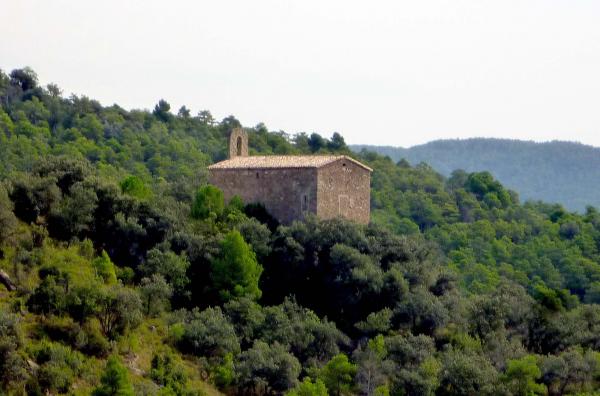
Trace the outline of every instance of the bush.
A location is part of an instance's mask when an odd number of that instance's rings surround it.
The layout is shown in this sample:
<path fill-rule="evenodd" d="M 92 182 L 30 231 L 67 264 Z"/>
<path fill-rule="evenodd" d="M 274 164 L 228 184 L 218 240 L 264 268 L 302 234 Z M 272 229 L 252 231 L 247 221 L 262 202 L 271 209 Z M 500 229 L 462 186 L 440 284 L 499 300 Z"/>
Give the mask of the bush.
<path fill-rule="evenodd" d="M 187 395 L 186 391 L 188 378 L 181 364 L 177 361 L 175 356 L 170 353 L 165 353 L 163 354 L 155 354 L 152 359 L 151 368 L 149 375 L 152 380 L 163 387 L 165 393 L 170 393 L 177 395 Z"/>
<path fill-rule="evenodd" d="M 26 379 L 27 375 L 25 362 L 17 350 L 22 344 L 22 338 L 19 323 L 19 319 L 16 315 L 0 310 L 0 381 L 1 389 L 7 389 L 18 384 Z"/>
<path fill-rule="evenodd" d="M 33 354 L 37 362 L 40 366 L 38 373 L 38 380 L 39 384 L 44 391 L 54 391 L 64 393 L 68 391 L 76 376 L 79 375 L 83 362 L 82 356 L 78 353 L 65 346 L 58 344 L 44 342 L 35 349 Z"/>
<path fill-rule="evenodd" d="M 133 387 L 129 379 L 127 370 L 119 361 L 115 356 L 111 356 L 108 360 L 105 370 L 101 378 L 101 385 L 94 390 L 92 394 L 94 396 L 133 396 L 134 394 Z"/>

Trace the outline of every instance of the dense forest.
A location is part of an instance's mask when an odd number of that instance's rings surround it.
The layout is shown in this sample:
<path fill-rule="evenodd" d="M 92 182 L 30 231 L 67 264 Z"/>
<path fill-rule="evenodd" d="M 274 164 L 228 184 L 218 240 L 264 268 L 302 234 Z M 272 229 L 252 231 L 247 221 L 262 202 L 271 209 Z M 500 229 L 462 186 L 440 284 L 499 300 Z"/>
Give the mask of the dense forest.
<path fill-rule="evenodd" d="M 558 204 L 521 203 L 518 194 L 504 187 L 489 173 L 456 171 L 446 178 L 424 163 L 415 166 L 367 150 L 353 155 L 373 168 L 371 224 L 364 226 L 338 219 L 325 221 L 310 217 L 288 226 L 279 225 L 261 205 L 235 198 L 225 203 L 221 191 L 206 183 L 206 166 L 225 157 L 228 132 L 240 123 L 233 115 L 217 122 L 206 109 L 194 114 L 184 106 L 174 113 L 166 100 L 160 100 L 152 111 L 105 107 L 88 97 L 64 96 L 57 85 L 42 86 L 30 68 L 0 74 L 0 394 L 149 395 L 510 395 L 593 395 L 600 382 L 600 212 L 591 206 L 582 214 L 570 212 Z M 262 124 L 248 128 L 251 153 L 272 154 L 351 152 L 338 133 L 328 139 L 316 134 L 271 132 Z"/>
<path fill-rule="evenodd" d="M 356 151 L 365 149 L 389 156 L 395 161 L 405 159 L 414 165 L 425 162 L 447 177 L 455 170 L 460 169 L 470 172 L 490 171 L 501 183 L 520 193 L 523 200 L 541 200 L 546 202 L 561 203 L 569 209 L 583 213 L 588 205 L 600 207 L 600 149 L 577 143 L 556 141 L 544 143 L 503 139 L 474 138 L 462 140 L 440 140 L 409 148 L 404 148 L 385 146 L 370 146 L 360 145 L 350 147 Z"/>

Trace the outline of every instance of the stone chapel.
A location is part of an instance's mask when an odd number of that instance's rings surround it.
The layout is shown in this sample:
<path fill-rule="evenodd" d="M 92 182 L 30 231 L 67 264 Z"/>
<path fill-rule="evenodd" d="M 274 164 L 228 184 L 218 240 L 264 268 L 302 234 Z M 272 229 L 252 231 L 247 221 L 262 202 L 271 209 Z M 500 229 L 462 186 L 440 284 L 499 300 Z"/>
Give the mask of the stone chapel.
<path fill-rule="evenodd" d="M 248 135 L 242 128 L 236 128 L 231 132 L 229 144 L 229 158 L 209 166 L 209 182 L 222 190 L 226 201 L 237 195 L 241 197 L 245 203 L 262 203 L 270 214 L 283 224 L 288 224 L 309 214 L 313 214 L 322 219 L 341 217 L 360 223 L 367 224 L 370 219 L 370 182 L 372 169 L 356 160 L 344 155 L 298 155 L 248 156 Z"/>

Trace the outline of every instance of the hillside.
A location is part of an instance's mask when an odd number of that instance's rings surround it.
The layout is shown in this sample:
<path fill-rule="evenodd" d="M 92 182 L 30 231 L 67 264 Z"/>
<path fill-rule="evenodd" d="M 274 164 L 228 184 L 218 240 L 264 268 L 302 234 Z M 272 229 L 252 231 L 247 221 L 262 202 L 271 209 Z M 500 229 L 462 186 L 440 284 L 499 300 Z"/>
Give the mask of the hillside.
<path fill-rule="evenodd" d="M 388 156 L 396 162 L 403 158 L 414 164 L 425 162 L 447 177 L 456 169 L 462 169 L 468 172 L 489 171 L 508 187 L 518 192 L 523 200 L 541 200 L 547 202 L 560 203 L 572 210 L 583 212 L 589 204 L 600 208 L 600 149 L 576 143 L 555 141 L 546 143 L 501 139 L 490 139 L 479 138 L 460 140 L 440 140 L 406 149 L 397 147 L 358 145 L 350 147 L 357 152 L 365 148 Z"/>
<path fill-rule="evenodd" d="M 411 166 L 369 151 L 354 155 L 372 168 L 372 224 L 361 225 L 339 219 L 323 221 L 312 216 L 288 226 L 279 226 L 261 206 L 235 199 L 225 203 L 221 190 L 206 184 L 206 166 L 225 157 L 228 132 L 241 124 L 233 115 L 217 122 L 206 110 L 194 115 L 185 106 L 173 113 L 167 101 L 159 100 L 153 111 L 106 107 L 88 97 L 64 97 L 57 86 L 42 86 L 31 69 L 18 69 L 0 78 L 0 394 L 19 395 L 293 395 L 593 395 L 600 383 L 600 213 L 592 207 L 580 215 L 555 204 L 526 203 L 487 172 L 456 172 L 448 179 L 426 164 Z M 341 136 L 272 133 L 262 124 L 247 129 L 251 153 L 271 154 L 351 153 Z"/>

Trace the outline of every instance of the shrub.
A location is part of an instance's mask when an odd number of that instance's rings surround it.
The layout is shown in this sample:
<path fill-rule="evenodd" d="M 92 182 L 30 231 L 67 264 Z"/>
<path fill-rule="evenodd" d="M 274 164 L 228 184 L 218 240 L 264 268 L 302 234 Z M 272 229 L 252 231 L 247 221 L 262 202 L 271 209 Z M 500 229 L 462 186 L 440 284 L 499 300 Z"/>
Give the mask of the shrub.
<path fill-rule="evenodd" d="M 105 370 L 101 378 L 101 385 L 94 390 L 92 394 L 94 396 L 133 396 L 134 394 L 133 387 L 129 379 L 127 370 L 119 361 L 115 356 L 111 356 L 108 360 Z"/>

